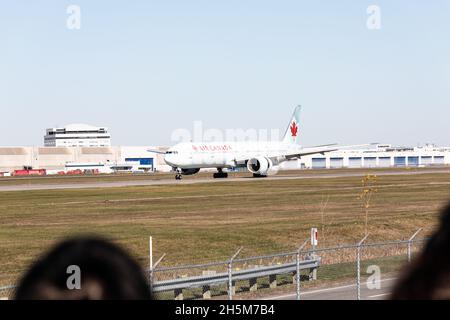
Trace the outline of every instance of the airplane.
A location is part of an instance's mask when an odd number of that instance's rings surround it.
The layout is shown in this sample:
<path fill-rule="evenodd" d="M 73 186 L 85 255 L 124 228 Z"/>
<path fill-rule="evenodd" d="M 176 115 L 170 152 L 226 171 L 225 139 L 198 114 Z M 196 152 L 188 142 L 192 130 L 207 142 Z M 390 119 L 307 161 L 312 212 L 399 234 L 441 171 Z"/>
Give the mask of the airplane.
<path fill-rule="evenodd" d="M 198 173 L 200 169 L 209 168 L 216 168 L 217 172 L 212 176 L 215 178 L 228 178 L 228 173 L 224 169 L 246 168 L 255 178 L 266 177 L 277 172 L 280 164 L 286 161 L 298 159 L 304 156 L 316 154 L 322 154 L 338 150 L 336 144 L 332 144 L 303 148 L 300 144 L 300 116 L 301 106 L 297 106 L 294 111 L 285 133 L 284 138 L 280 141 L 257 142 L 253 141 L 231 142 L 183 142 L 175 145 L 165 152 L 153 150 L 147 150 L 150 152 L 159 153 L 164 155 L 164 161 L 170 166 L 176 174 L 174 179 L 181 180 L 183 175 L 192 175 Z"/>

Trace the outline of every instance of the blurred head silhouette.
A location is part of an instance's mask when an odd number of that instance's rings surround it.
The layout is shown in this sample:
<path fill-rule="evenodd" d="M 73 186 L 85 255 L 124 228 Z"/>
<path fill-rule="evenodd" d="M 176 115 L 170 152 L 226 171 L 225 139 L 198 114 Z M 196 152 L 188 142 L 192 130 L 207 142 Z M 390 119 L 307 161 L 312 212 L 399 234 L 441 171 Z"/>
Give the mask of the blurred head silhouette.
<path fill-rule="evenodd" d="M 395 288 L 391 298 L 396 299 L 409 300 L 413 299 L 428 300 L 450 300 L 450 203 L 443 212 L 441 216 L 439 228 L 428 241 L 424 249 L 417 258 L 415 258 L 411 265 L 406 271 L 405 275 L 400 279 Z"/>
<path fill-rule="evenodd" d="M 143 299 L 151 299 L 150 288 L 140 267 L 125 251 L 113 244 L 97 237 L 88 236 L 73 238 L 62 242 L 35 263 L 22 279 L 16 291 L 15 299 L 22 300 L 38 299 L 43 300 L 114 300 Z"/>

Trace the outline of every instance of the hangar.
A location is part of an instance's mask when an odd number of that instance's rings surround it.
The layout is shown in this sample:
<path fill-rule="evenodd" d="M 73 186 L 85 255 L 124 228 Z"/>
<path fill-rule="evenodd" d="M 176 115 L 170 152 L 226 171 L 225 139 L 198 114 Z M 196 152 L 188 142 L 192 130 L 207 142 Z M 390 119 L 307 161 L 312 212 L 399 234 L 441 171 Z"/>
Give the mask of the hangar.
<path fill-rule="evenodd" d="M 66 169 L 67 166 L 73 169 L 87 168 L 92 169 L 100 168 L 104 165 L 115 166 L 124 166 L 128 164 L 137 164 L 138 167 L 147 171 L 168 171 L 172 169 L 165 164 L 163 159 L 160 155 L 148 152 L 149 149 L 165 151 L 165 147 L 145 146 L 111 146 L 109 147 L 0 147 L 0 172 L 9 172 L 27 167 L 34 168 L 40 168 L 57 171 Z"/>
<path fill-rule="evenodd" d="M 337 168 L 375 168 L 398 167 L 416 167 L 435 166 L 450 165 L 450 148 L 438 147 L 434 145 L 428 145 L 420 147 L 394 147 L 390 145 L 380 145 L 366 149 L 358 149 L 340 150 L 317 156 L 317 155 L 306 157 L 286 164 L 283 169 L 292 169 L 301 168 L 314 169 Z"/>

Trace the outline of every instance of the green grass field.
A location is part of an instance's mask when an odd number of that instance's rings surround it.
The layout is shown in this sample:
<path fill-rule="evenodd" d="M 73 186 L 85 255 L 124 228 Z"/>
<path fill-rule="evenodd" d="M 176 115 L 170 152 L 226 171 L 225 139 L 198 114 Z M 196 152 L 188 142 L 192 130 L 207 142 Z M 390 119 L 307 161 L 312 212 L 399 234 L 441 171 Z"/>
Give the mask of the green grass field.
<path fill-rule="evenodd" d="M 148 263 L 148 236 L 153 235 L 155 258 L 167 252 L 163 265 L 209 262 L 228 259 L 240 245 L 245 247 L 241 256 L 247 256 L 293 250 L 308 236 L 310 227 L 319 227 L 320 247 L 357 242 L 364 234 L 364 216 L 358 196 L 361 191 L 361 176 L 323 179 L 261 180 L 249 182 L 226 182 L 136 187 L 0 192 L 0 285 L 13 283 L 35 258 L 60 240 L 72 235 L 87 233 L 100 234 L 127 248 L 145 267 Z M 450 176 L 448 172 L 411 175 L 379 176 L 377 184 L 378 191 L 373 199 L 369 215 L 370 241 L 406 239 L 420 226 L 425 229 L 423 236 L 431 232 L 438 222 L 439 211 L 450 198 Z M 322 199 L 328 196 L 329 202 L 323 216 L 323 225 L 320 210 Z M 0 184 L 9 183 L 0 179 Z"/>

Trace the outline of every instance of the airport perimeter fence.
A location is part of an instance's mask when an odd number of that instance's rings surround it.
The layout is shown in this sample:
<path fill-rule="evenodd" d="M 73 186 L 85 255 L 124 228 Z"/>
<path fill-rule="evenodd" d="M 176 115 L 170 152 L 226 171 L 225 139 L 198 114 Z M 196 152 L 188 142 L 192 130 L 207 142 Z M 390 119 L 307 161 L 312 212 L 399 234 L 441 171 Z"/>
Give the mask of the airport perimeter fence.
<path fill-rule="evenodd" d="M 159 267 L 162 258 L 148 270 L 149 281 L 153 288 L 154 294 L 157 299 L 209 299 L 213 298 L 222 299 L 257 299 L 272 294 L 272 289 L 279 288 L 286 299 L 320 299 L 324 297 L 309 295 L 315 291 L 309 289 L 331 289 L 344 284 L 350 289 L 344 294 L 334 298 L 339 299 L 368 299 L 371 295 L 371 289 L 376 289 L 399 276 L 401 271 L 416 253 L 420 251 L 427 239 L 416 239 L 417 232 L 407 240 L 367 243 L 367 236 L 358 243 L 326 248 L 313 248 L 306 250 L 306 242 L 296 251 L 245 258 L 238 258 L 242 248 L 227 260 L 202 264 L 184 265 L 169 267 Z M 0 287 L 0 299 L 13 299 L 15 285 Z"/>
<path fill-rule="evenodd" d="M 318 296 L 310 295 L 306 290 L 313 288 L 329 289 L 344 284 L 351 288 L 343 295 L 336 299 L 366 299 L 373 295 L 373 290 L 392 285 L 396 278 L 400 276 L 402 270 L 416 253 L 420 251 L 427 239 L 416 239 L 419 230 L 407 240 L 388 241 L 384 242 L 368 243 L 366 237 L 356 244 L 343 245 L 334 247 L 305 249 L 306 242 L 297 251 L 245 258 L 238 258 L 240 250 L 229 260 L 205 264 L 187 265 L 172 267 L 155 267 L 149 273 L 156 297 L 160 299 L 231 299 L 235 298 L 248 299 L 255 299 L 270 295 L 272 291 L 266 290 L 278 288 L 285 299 L 322 298 Z"/>

